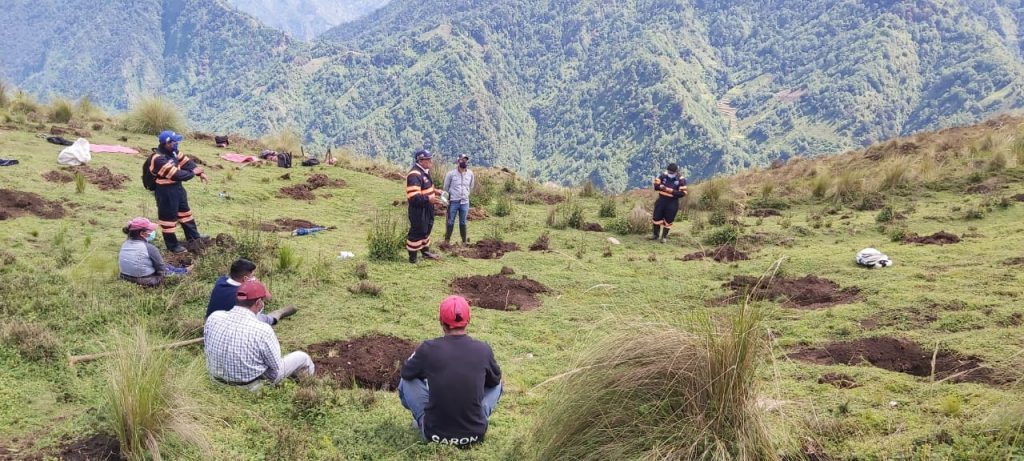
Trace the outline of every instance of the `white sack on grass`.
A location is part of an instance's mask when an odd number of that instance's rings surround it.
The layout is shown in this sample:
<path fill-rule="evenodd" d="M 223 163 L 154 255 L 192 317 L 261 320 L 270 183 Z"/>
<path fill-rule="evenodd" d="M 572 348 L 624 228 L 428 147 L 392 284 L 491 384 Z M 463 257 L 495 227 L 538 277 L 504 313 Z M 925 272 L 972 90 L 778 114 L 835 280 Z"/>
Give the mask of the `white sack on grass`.
<path fill-rule="evenodd" d="M 883 254 L 878 250 L 873 248 L 866 248 L 857 253 L 856 260 L 857 264 L 863 266 L 871 268 L 878 268 L 891 266 L 893 264 L 887 255 Z"/>
<path fill-rule="evenodd" d="M 87 163 L 91 160 L 90 143 L 84 138 L 78 138 L 72 145 L 65 148 L 59 153 L 57 160 L 59 164 L 65 165 L 76 166 Z"/>

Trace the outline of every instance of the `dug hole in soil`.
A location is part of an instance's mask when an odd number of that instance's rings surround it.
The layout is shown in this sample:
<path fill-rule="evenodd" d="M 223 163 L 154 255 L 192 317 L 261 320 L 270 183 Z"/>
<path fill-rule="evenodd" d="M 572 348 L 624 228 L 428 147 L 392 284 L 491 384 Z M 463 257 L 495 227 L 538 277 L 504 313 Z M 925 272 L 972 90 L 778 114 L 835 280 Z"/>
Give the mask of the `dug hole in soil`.
<path fill-rule="evenodd" d="M 474 259 L 499 259 L 507 253 L 519 250 L 518 244 L 511 242 L 501 242 L 490 239 L 484 239 L 467 246 L 453 245 L 446 243 L 441 243 L 440 248 L 444 251 L 462 257 Z"/>
<path fill-rule="evenodd" d="M 397 389 L 400 378 L 400 368 L 402 363 L 411 356 L 416 347 L 416 343 L 405 339 L 390 336 L 372 335 L 349 340 L 325 342 L 311 345 L 306 348 L 307 353 L 311 356 L 318 372 L 331 376 L 339 386 L 348 388 L 354 384 L 364 388 L 393 391 Z"/>
<path fill-rule="evenodd" d="M 790 358 L 814 364 L 825 365 L 841 364 L 848 365 L 858 365 L 865 362 L 878 368 L 923 377 L 932 376 L 933 350 L 925 350 L 917 344 L 905 339 L 889 337 L 875 337 L 851 341 L 830 343 L 820 347 L 804 348 L 788 354 Z M 970 382 L 990 384 L 1005 384 L 1007 380 L 997 375 L 996 370 L 986 367 L 975 357 L 963 356 L 953 352 L 938 350 L 934 360 L 934 375 L 936 381 L 947 379 L 952 383 Z"/>
<path fill-rule="evenodd" d="M 859 289 L 855 287 L 840 288 L 838 284 L 830 280 L 811 275 L 798 278 L 777 277 L 764 279 L 752 276 L 735 276 L 733 280 L 726 283 L 722 287 L 733 289 L 733 294 L 722 299 L 723 302 L 734 302 L 743 300 L 748 294 L 752 300 L 782 301 L 785 307 L 804 309 L 818 309 L 852 302 L 859 299 Z"/>
<path fill-rule="evenodd" d="M 109 190 L 120 189 L 124 187 L 123 183 L 130 179 L 127 175 L 113 173 L 106 167 L 101 167 L 97 169 L 92 168 L 87 165 L 70 167 L 59 170 L 52 170 L 42 175 L 48 182 L 69 183 L 73 181 L 75 172 L 81 173 L 88 182 L 96 186 L 100 190 Z"/>
<path fill-rule="evenodd" d="M 733 245 L 725 245 L 712 249 L 704 250 L 685 255 L 680 259 L 683 261 L 701 260 L 705 258 L 710 258 L 717 262 L 730 262 L 750 259 L 748 255 L 738 250 Z"/>
<path fill-rule="evenodd" d="M 11 219 L 28 215 L 32 215 L 47 219 L 57 219 L 65 216 L 65 210 L 59 202 L 48 200 L 34 193 L 20 191 L 9 189 L 0 189 L 0 220 Z"/>
<path fill-rule="evenodd" d="M 284 187 L 278 191 L 285 197 L 300 200 L 313 201 L 316 197 L 312 191 L 322 188 L 338 188 L 346 186 L 346 181 L 339 179 L 331 179 L 326 174 L 318 173 L 310 176 L 305 183 L 296 184 Z"/>
<path fill-rule="evenodd" d="M 239 223 L 244 227 L 267 232 L 275 232 L 292 231 L 299 228 L 322 227 L 310 221 L 302 219 L 284 218 L 279 218 L 272 221 L 257 223 L 246 221 Z"/>
<path fill-rule="evenodd" d="M 941 231 L 928 236 L 921 236 L 914 234 L 909 235 L 904 238 L 904 243 L 929 244 L 936 244 L 940 245 L 958 243 L 962 240 L 959 237 L 953 234 Z"/>
<path fill-rule="evenodd" d="M 120 461 L 126 459 L 121 456 L 119 441 L 114 437 L 107 435 L 97 434 L 86 438 L 75 440 L 61 446 L 59 453 L 53 454 L 59 459 L 65 461 Z"/>
<path fill-rule="evenodd" d="M 479 275 L 455 279 L 451 284 L 453 294 L 464 296 L 471 306 L 504 311 L 518 310 L 520 311 L 531 310 L 541 305 L 538 295 L 551 291 L 540 283 L 524 276 L 518 279 L 510 278 L 511 270 L 503 269 L 501 274 L 484 276 Z"/>

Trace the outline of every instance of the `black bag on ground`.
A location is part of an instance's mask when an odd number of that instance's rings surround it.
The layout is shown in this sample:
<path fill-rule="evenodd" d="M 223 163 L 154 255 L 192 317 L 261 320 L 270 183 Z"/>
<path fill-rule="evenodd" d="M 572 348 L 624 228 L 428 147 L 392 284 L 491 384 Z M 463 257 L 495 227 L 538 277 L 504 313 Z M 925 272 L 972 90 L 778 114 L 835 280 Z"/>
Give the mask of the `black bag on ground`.
<path fill-rule="evenodd" d="M 302 161 L 302 166 L 315 166 L 320 164 L 319 160 L 315 158 L 308 158 Z"/>
<path fill-rule="evenodd" d="M 45 138 L 47 141 L 53 144 L 65 146 L 69 146 L 73 145 L 73 142 L 59 136 L 53 136 Z"/>
<path fill-rule="evenodd" d="M 147 157 L 142 167 L 142 176 L 141 178 L 143 186 L 148 190 L 155 191 L 156 187 L 156 179 L 150 170 L 150 166 L 153 156 L 158 155 L 155 149 L 154 149 L 150 156 Z"/>
<path fill-rule="evenodd" d="M 215 136 L 215 139 L 216 147 L 226 147 L 230 145 L 229 137 L 227 136 Z"/>
<path fill-rule="evenodd" d="M 282 152 L 277 154 L 277 166 L 283 168 L 292 168 L 292 155 L 287 152 Z"/>

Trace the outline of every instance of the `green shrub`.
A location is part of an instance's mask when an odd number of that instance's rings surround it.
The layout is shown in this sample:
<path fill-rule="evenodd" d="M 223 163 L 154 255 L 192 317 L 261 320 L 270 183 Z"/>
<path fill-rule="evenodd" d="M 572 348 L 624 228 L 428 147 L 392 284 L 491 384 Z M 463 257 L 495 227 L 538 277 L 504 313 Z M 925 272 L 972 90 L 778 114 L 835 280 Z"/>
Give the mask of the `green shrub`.
<path fill-rule="evenodd" d="M 86 184 L 86 180 L 84 176 L 80 171 L 76 171 L 73 177 L 75 188 L 77 194 L 82 194 L 85 192 Z"/>
<path fill-rule="evenodd" d="M 199 444 L 205 444 L 205 431 L 196 418 L 196 409 L 201 408 L 191 403 L 194 392 L 189 375 L 174 365 L 170 350 L 154 348 L 144 328 L 137 327 L 132 334 L 119 336 L 114 343 L 116 348 L 107 368 L 106 415 L 112 430 L 120 442 L 122 453 L 128 460 L 141 461 L 148 458 L 160 459 L 160 444 L 169 436 Z"/>
<path fill-rule="evenodd" d="M 443 161 L 435 156 L 434 159 L 433 165 L 430 171 L 430 175 L 435 187 L 439 190 L 443 190 L 444 182 L 446 176 L 451 169 L 449 163 Z"/>
<path fill-rule="evenodd" d="M 994 172 L 1001 171 L 1007 167 L 1008 160 L 1006 155 L 1002 151 L 998 151 L 993 154 L 989 159 L 986 165 L 986 170 L 990 172 Z"/>
<path fill-rule="evenodd" d="M 584 223 L 584 216 L 582 207 L 576 200 L 568 200 L 550 208 L 546 221 L 546 226 L 556 229 L 563 229 L 567 228 L 580 229 Z"/>
<path fill-rule="evenodd" d="M 614 218 L 617 213 L 617 203 L 614 197 L 606 197 L 601 203 L 598 215 L 601 218 Z"/>
<path fill-rule="evenodd" d="M 471 193 L 471 201 L 474 206 L 486 206 L 490 204 L 496 192 L 496 187 L 494 182 L 490 177 L 482 176 L 477 176 Z"/>
<path fill-rule="evenodd" d="M 739 237 L 739 231 L 735 226 L 728 225 L 719 228 L 710 233 L 704 240 L 704 244 L 713 246 L 730 245 L 734 245 Z"/>
<path fill-rule="evenodd" d="M 79 115 L 80 117 L 88 119 L 103 118 L 105 115 L 102 110 L 95 105 L 88 96 L 83 96 L 78 102 L 75 110 Z"/>
<path fill-rule="evenodd" d="M 508 194 L 512 194 L 517 192 L 519 188 L 518 187 L 517 180 L 515 176 L 509 176 L 504 182 L 502 188 L 504 192 Z"/>
<path fill-rule="evenodd" d="M 505 238 L 504 231 L 500 224 L 496 222 L 492 222 L 484 236 L 484 238 L 498 242 L 503 242 Z"/>
<path fill-rule="evenodd" d="M 301 258 L 293 248 L 286 245 L 284 245 L 279 248 L 276 269 L 283 273 L 287 273 L 292 272 L 300 266 L 301 262 Z"/>
<path fill-rule="evenodd" d="M 815 177 L 812 181 L 811 188 L 812 196 L 815 198 L 824 198 L 832 186 L 832 178 L 827 174 L 829 173 L 822 172 Z"/>
<path fill-rule="evenodd" d="M 51 103 L 49 113 L 50 113 L 49 120 L 54 123 L 68 123 L 74 115 L 74 111 L 71 103 L 67 100 L 63 98 L 55 98 Z"/>
<path fill-rule="evenodd" d="M 20 355 L 29 360 L 41 360 L 54 359 L 60 357 L 62 348 L 59 338 L 48 328 L 44 325 L 32 322 L 17 320 L 12 320 L 5 323 L 0 330 L 0 340 L 16 349 Z"/>
<path fill-rule="evenodd" d="M 36 100 L 31 95 L 20 90 L 17 90 L 15 94 L 14 98 L 10 105 L 12 111 L 26 116 L 32 114 L 39 112 L 41 108 Z"/>
<path fill-rule="evenodd" d="M 980 209 L 975 207 L 971 207 L 964 210 L 963 220 L 979 220 L 984 218 L 984 212 Z"/>
<path fill-rule="evenodd" d="M 834 183 L 833 190 L 833 198 L 836 202 L 845 204 L 854 202 L 860 197 L 862 190 L 862 181 L 852 171 L 845 171 L 838 177 Z"/>
<path fill-rule="evenodd" d="M 353 269 L 353 273 L 356 277 L 356 278 L 360 280 L 364 280 L 368 279 L 368 265 L 364 262 L 359 262 Z"/>
<path fill-rule="evenodd" d="M 779 458 L 764 420 L 764 409 L 758 404 L 759 372 L 766 353 L 761 312 L 746 307 L 723 323 L 705 317 L 694 329 L 697 333 L 687 333 L 665 328 L 649 328 L 620 332 L 592 347 L 573 369 L 559 378 L 538 413 L 545 415 L 534 428 L 532 444 L 537 447 L 536 459 L 686 459 L 716 461 L 774 460 Z"/>
<path fill-rule="evenodd" d="M 944 416 L 955 417 L 960 415 L 962 408 L 962 401 L 957 395 L 947 395 L 940 400 L 940 411 Z"/>
<path fill-rule="evenodd" d="M 405 236 L 399 228 L 397 222 L 390 214 L 384 213 L 379 213 L 374 216 L 374 222 L 368 231 L 367 239 L 368 245 L 368 259 L 376 261 L 394 261 L 401 259 L 400 252 L 405 246 Z"/>
<path fill-rule="evenodd" d="M 630 235 L 645 234 L 651 231 L 651 214 L 644 210 L 640 205 L 636 205 L 627 216 L 613 220 L 606 228 L 607 231 L 621 235 Z"/>
<path fill-rule="evenodd" d="M 901 242 L 905 240 L 909 235 L 909 231 L 906 227 L 902 226 L 897 226 L 888 230 L 888 236 L 891 242 Z"/>
<path fill-rule="evenodd" d="M 886 223 L 890 222 L 894 219 L 895 215 L 894 211 L 892 207 L 888 205 L 882 208 L 876 216 L 876 223 Z"/>
<path fill-rule="evenodd" d="M 508 216 L 512 213 L 513 209 L 513 202 L 510 196 L 506 195 L 502 195 L 502 196 L 498 198 L 494 206 L 491 211 L 494 216 L 500 217 L 504 217 Z"/>
<path fill-rule="evenodd" d="M 136 103 L 133 109 L 126 116 L 125 120 L 127 129 L 132 132 L 156 135 L 158 133 L 165 130 L 172 130 L 180 133 L 186 131 L 186 122 L 176 107 L 169 101 L 161 97 L 144 97 Z"/>
<path fill-rule="evenodd" d="M 759 209 L 766 209 L 785 210 L 791 206 L 786 200 L 778 198 L 768 197 L 758 197 L 749 201 L 748 205 L 750 208 Z"/>
<path fill-rule="evenodd" d="M 716 227 L 725 225 L 728 221 L 728 217 L 723 210 L 715 210 L 709 215 L 708 220 L 708 224 Z"/>
<path fill-rule="evenodd" d="M 717 209 L 723 206 L 729 185 L 727 180 L 723 178 L 714 178 L 700 184 L 700 195 L 698 201 L 699 206 L 705 210 L 710 210 Z"/>

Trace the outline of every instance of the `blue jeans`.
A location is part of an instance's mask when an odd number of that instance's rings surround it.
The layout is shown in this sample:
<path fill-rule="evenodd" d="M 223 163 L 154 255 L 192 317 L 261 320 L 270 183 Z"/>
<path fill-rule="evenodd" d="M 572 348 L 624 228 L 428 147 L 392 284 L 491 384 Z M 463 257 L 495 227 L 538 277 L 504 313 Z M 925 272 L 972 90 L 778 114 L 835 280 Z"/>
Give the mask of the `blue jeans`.
<path fill-rule="evenodd" d="M 450 203 L 448 208 L 447 223 L 448 226 L 454 225 L 456 213 L 459 217 L 459 225 L 466 225 L 469 211 L 469 202 L 467 201 L 462 203 Z"/>
<path fill-rule="evenodd" d="M 421 435 L 425 438 L 423 431 L 423 420 L 425 413 L 425 408 L 429 401 L 429 387 L 427 381 L 422 379 L 410 380 L 401 379 L 398 388 L 399 398 L 404 407 L 410 411 Z M 484 418 L 488 420 L 497 404 L 502 393 L 502 386 L 500 382 L 497 386 L 490 388 L 485 388 L 481 404 Z"/>

